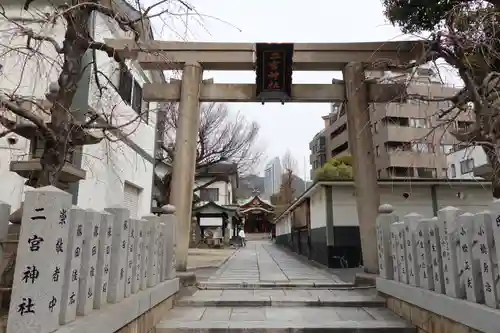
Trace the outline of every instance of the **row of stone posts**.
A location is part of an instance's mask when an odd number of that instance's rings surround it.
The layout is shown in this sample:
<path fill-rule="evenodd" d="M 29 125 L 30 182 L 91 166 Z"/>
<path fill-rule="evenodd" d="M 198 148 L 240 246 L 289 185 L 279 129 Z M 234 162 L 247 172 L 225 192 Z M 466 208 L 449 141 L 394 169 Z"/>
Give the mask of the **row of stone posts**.
<path fill-rule="evenodd" d="M 411 213 L 399 218 L 390 205 L 380 205 L 377 221 L 377 239 L 380 277 L 432 291 L 452 297 L 478 303 L 483 303 L 493 308 L 500 308 L 500 200 L 495 200 L 490 206 L 490 210 L 472 214 L 455 207 L 445 207 L 439 210 L 437 217 L 428 218 L 416 213 Z"/>
<path fill-rule="evenodd" d="M 84 316 L 95 309 L 99 309 L 107 303 L 117 303 L 134 294 L 176 277 L 174 245 L 176 221 L 173 206 L 166 210 L 163 216 L 148 215 L 140 219 L 131 219 L 129 210 L 123 207 L 112 207 L 100 212 L 91 209 L 85 210 L 72 205 L 71 195 L 54 187 L 50 186 L 27 191 L 24 205 L 21 229 L 19 238 L 8 320 L 7 333 L 49 333 L 74 320 L 79 316 Z M 5 229 L 2 222 L 1 233 Z"/>

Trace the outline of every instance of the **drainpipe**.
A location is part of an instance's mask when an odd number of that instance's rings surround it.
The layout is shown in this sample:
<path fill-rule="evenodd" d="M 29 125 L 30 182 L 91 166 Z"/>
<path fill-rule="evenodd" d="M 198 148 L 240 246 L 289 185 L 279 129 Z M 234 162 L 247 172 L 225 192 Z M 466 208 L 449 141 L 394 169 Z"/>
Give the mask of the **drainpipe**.
<path fill-rule="evenodd" d="M 433 212 L 434 216 L 437 216 L 438 214 L 438 208 L 437 193 L 436 189 L 437 185 L 431 185 L 430 190 L 432 205 Z"/>

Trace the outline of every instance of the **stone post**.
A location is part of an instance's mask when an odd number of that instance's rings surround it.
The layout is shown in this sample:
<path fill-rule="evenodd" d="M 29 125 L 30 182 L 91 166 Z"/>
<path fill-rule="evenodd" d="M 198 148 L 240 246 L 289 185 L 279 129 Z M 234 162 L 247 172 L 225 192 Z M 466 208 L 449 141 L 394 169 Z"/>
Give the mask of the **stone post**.
<path fill-rule="evenodd" d="M 48 333 L 56 331 L 59 327 L 59 317 L 63 287 L 63 280 L 67 262 L 67 243 L 69 232 L 68 214 L 72 206 L 72 200 L 71 195 L 52 186 L 35 189 L 27 192 L 23 212 L 20 237 L 16 260 L 14 280 L 6 333 Z"/>
<path fill-rule="evenodd" d="M 161 208 L 165 214 L 162 216 L 162 220 L 165 225 L 164 240 L 164 250 L 165 252 L 162 265 L 162 271 L 164 275 L 164 279 L 167 280 L 172 279 L 176 277 L 176 257 L 175 252 L 176 248 L 175 239 L 177 221 L 176 214 L 176 208 L 171 205 L 166 205 Z"/>
<path fill-rule="evenodd" d="M 402 217 L 405 225 L 404 230 L 405 235 L 406 257 L 409 284 L 415 286 L 420 287 L 420 267 L 417 260 L 417 245 L 416 232 L 418 228 L 419 221 L 423 219 L 422 215 L 415 213 L 410 213 Z"/>
<path fill-rule="evenodd" d="M 129 234 L 128 227 L 126 227 L 126 222 L 128 222 L 130 214 L 129 210 L 120 206 L 115 206 L 104 210 L 114 215 L 112 231 L 113 232 L 112 239 L 109 277 L 108 288 L 108 303 L 117 303 L 123 300 L 125 293 L 125 270 L 127 265 L 128 247 Z"/>
<path fill-rule="evenodd" d="M 176 238 L 177 246 L 177 269 L 184 272 L 187 268 L 187 257 L 189 244 L 192 202 L 195 171 L 196 148 L 197 144 L 197 136 L 200 119 L 199 100 L 203 71 L 200 63 L 186 63 L 182 74 L 181 95 L 179 106 L 179 115 L 178 128 L 176 134 L 175 157 L 173 167 L 172 182 L 170 196 L 171 204 L 176 207 L 178 218 L 177 234 Z"/>
<path fill-rule="evenodd" d="M 346 92 L 348 143 L 353 159 L 353 174 L 356 192 L 357 209 L 360 231 L 364 270 L 369 273 L 378 273 L 378 265 L 375 217 L 377 216 L 380 203 L 380 195 L 378 186 L 370 118 L 368 94 L 363 65 L 357 62 L 352 62 L 346 65 L 343 72 Z"/>
<path fill-rule="evenodd" d="M 379 272 L 380 276 L 386 279 L 393 279 L 393 259 L 391 255 L 390 230 L 391 224 L 398 221 L 398 217 L 393 211 L 393 207 L 389 204 L 384 204 L 379 206 L 379 214 L 376 221 L 377 231 L 377 245 L 379 260 Z"/>
<path fill-rule="evenodd" d="M 81 261 L 82 257 L 83 232 L 86 219 L 86 211 L 75 206 L 69 211 L 69 233 L 67 245 L 66 268 L 64 274 L 63 291 L 61 299 L 60 324 L 63 325 L 68 323 L 76 319 L 77 303 L 79 295 L 79 285 Z"/>
<path fill-rule="evenodd" d="M 114 219 L 114 215 L 107 212 L 101 212 L 101 216 L 99 240 L 98 255 L 96 269 L 95 285 L 94 304 L 94 309 L 100 309 L 107 301 L 109 277 L 113 231 Z"/>
<path fill-rule="evenodd" d="M 446 295 L 457 298 L 465 298 L 465 286 L 461 282 L 458 263 L 462 261 L 461 258 L 457 218 L 464 213 L 459 209 L 455 207 L 446 207 L 439 210 L 438 215 L 438 225 L 441 248 L 444 281 Z M 485 217 L 491 220 L 489 213 Z"/>

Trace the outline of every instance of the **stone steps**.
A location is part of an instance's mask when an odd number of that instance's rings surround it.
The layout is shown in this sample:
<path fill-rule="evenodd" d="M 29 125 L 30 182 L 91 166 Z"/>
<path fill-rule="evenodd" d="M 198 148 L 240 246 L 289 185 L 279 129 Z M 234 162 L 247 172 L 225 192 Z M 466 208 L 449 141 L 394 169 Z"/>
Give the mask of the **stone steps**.
<path fill-rule="evenodd" d="M 345 297 L 337 297 L 326 299 L 301 299 L 286 297 L 252 297 L 247 299 L 235 298 L 209 298 L 203 299 L 192 297 L 185 297 L 176 302 L 176 306 L 207 307 L 263 307 L 267 306 L 282 307 L 289 307 L 306 306 L 310 307 L 314 306 L 321 307 L 333 307 L 337 306 L 346 307 L 381 307 L 385 305 L 385 300 L 381 298 L 373 298 L 361 296 Z"/>
<path fill-rule="evenodd" d="M 255 332 L 280 332 L 287 333 L 297 330 L 317 330 L 323 332 L 340 332 L 345 333 L 349 332 L 368 333 L 380 332 L 389 333 L 416 333 L 416 329 L 405 322 L 389 310 L 384 308 L 344 307 L 254 307 L 177 307 L 168 312 L 168 316 L 157 325 L 155 333 L 186 332 L 239 332 L 243 330 Z"/>
<path fill-rule="evenodd" d="M 184 297 L 176 302 L 176 306 L 207 307 L 215 306 L 220 307 L 259 307 L 274 306 L 286 307 L 297 306 L 301 307 L 308 306 L 327 307 L 325 306 L 362 307 L 383 307 L 385 304 L 385 300 L 377 296 L 376 292 L 372 289 L 331 290 L 329 289 L 312 289 L 308 290 L 304 289 L 256 289 L 254 290 L 200 290 L 188 297 Z"/>
<path fill-rule="evenodd" d="M 198 284 L 198 289 L 212 289 L 216 290 L 223 289 L 233 289 L 237 290 L 244 289 L 267 289 L 265 288 L 274 289 L 292 288 L 301 289 L 317 288 L 336 289 L 340 289 L 351 288 L 355 286 L 354 283 L 348 283 L 346 282 L 342 283 L 320 282 L 307 282 L 309 281 L 299 282 L 296 281 L 292 282 L 236 282 L 236 279 L 235 282 L 219 282 L 205 281 Z"/>

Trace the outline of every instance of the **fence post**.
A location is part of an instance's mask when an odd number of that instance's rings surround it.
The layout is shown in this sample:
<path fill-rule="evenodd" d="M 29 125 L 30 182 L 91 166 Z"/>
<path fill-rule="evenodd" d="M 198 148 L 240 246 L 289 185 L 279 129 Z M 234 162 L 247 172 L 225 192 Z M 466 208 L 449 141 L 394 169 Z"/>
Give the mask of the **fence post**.
<path fill-rule="evenodd" d="M 398 281 L 403 283 L 408 284 L 408 269 L 406 257 L 406 252 L 404 226 L 404 222 L 396 222 L 391 225 L 391 230 L 395 233 L 396 247 L 396 256 L 397 260 L 395 263 L 398 267 L 399 276 Z"/>
<path fill-rule="evenodd" d="M 52 186 L 47 186 L 26 192 L 22 221 L 10 307 L 8 316 L 7 333 L 47 333 L 55 331 L 59 326 L 59 319 L 63 282 L 63 277 L 66 267 L 66 247 L 69 230 L 67 215 L 72 206 L 72 200 L 71 195 Z"/>
<path fill-rule="evenodd" d="M 142 239 L 141 220 L 135 219 L 130 219 L 131 230 L 131 234 L 129 247 L 132 247 L 131 253 L 132 255 L 132 270 L 131 293 L 136 294 L 140 287 L 140 271 Z M 131 259 L 129 255 L 129 262 Z"/>
<path fill-rule="evenodd" d="M 423 219 L 418 222 L 416 231 L 417 263 L 419 267 L 419 275 L 420 287 L 424 288 L 428 290 L 434 290 L 434 280 L 433 275 L 430 242 L 429 234 L 429 230 L 430 226 L 434 226 L 438 218 L 432 218 L 430 219 Z"/>
<path fill-rule="evenodd" d="M 474 302 L 479 303 L 484 301 L 484 295 L 482 292 L 481 266 L 473 250 L 475 247 L 475 238 L 474 215 L 470 213 L 464 213 L 458 217 L 458 222 L 462 261 L 459 273 L 465 286 L 466 294 L 467 299 Z"/>
<path fill-rule="evenodd" d="M 165 225 L 165 255 L 163 261 L 163 270 L 166 280 L 172 279 L 176 277 L 176 262 L 175 251 L 176 229 L 176 208 L 172 205 L 166 205 L 162 207 L 162 208 L 165 213 L 163 217 L 163 222 Z"/>
<path fill-rule="evenodd" d="M 477 246 L 475 250 L 480 261 L 482 274 L 482 279 L 486 305 L 487 305 L 493 308 L 498 308 L 498 283 L 496 270 L 497 268 L 493 261 L 494 246 L 491 213 L 487 211 L 475 214 L 474 220 L 476 231 Z"/>
<path fill-rule="evenodd" d="M 114 215 L 113 230 L 111 253 L 110 271 L 108 287 L 108 303 L 116 303 L 122 301 L 125 295 L 125 271 L 127 264 L 128 246 L 128 238 L 129 234 L 127 226 L 130 214 L 129 210 L 121 206 L 117 206 L 104 209 Z"/>
<path fill-rule="evenodd" d="M 390 227 L 392 223 L 397 222 L 398 218 L 396 214 L 394 214 L 392 205 L 388 204 L 381 204 L 378 210 L 379 214 L 376 221 L 377 235 L 377 247 L 379 260 L 379 275 L 384 278 L 392 280 L 394 276 L 393 272 L 393 262 L 391 254 L 390 239 Z"/>
<path fill-rule="evenodd" d="M 9 204 L 0 201 L 0 277 L 2 276 L 5 269 L 8 264 L 6 261 L 4 264 L 4 259 L 7 248 L 6 244 L 2 242 L 7 240 L 8 237 L 9 219 L 11 207 Z M 2 301 L 2 297 L 0 293 L 0 301 Z"/>
<path fill-rule="evenodd" d="M 416 257 L 417 257 L 417 249 L 415 237 L 415 233 L 419 222 L 423 217 L 422 215 L 415 213 L 410 213 L 405 215 L 403 219 L 405 224 L 404 231 L 405 235 L 406 257 L 408 273 L 408 278 L 409 284 L 419 287 L 420 285 L 419 273 L 419 268 Z"/>
<path fill-rule="evenodd" d="M 136 255 L 135 250 L 134 252 L 135 246 L 136 220 L 130 218 L 125 224 L 124 228 L 127 227 L 128 231 L 127 254 L 127 264 L 125 270 L 125 275 L 126 279 L 125 286 L 125 292 L 124 296 L 129 297 L 132 292 L 132 282 L 134 270 L 133 267 Z"/>
<path fill-rule="evenodd" d="M 457 222 L 458 216 L 464 213 L 458 208 L 449 206 L 438 211 L 438 224 L 440 240 L 442 245 L 443 271 L 445 282 L 445 291 L 446 295 L 458 298 L 465 298 L 465 289 L 461 282 L 459 275 L 459 270 L 458 263 L 461 262 L 459 247 L 459 236 Z"/>
<path fill-rule="evenodd" d="M 109 280 L 111 253 L 113 234 L 114 215 L 104 211 L 101 214 L 99 242 L 96 270 L 95 284 L 94 305 L 94 309 L 99 309 L 106 303 L 108 298 Z"/>
<path fill-rule="evenodd" d="M 149 234 L 149 237 L 147 237 L 146 242 L 148 245 L 148 251 L 147 274 L 147 287 L 154 287 L 157 283 L 157 275 L 158 253 L 158 244 L 157 239 L 159 232 L 160 217 L 153 215 L 148 215 L 143 217 L 147 222 Z"/>
<path fill-rule="evenodd" d="M 441 252 L 441 245 L 438 224 L 438 220 L 436 217 L 431 224 L 430 222 L 428 228 L 430 244 L 433 276 L 434 290 L 435 291 L 442 294 L 445 292 L 443 270 L 443 262 Z"/>
<path fill-rule="evenodd" d="M 495 199 L 490 206 L 491 207 L 493 236 L 494 241 L 495 245 L 496 254 L 497 274 L 500 274 L 500 199 Z M 497 283 L 498 296 L 500 299 L 500 278 Z"/>
<path fill-rule="evenodd" d="M 79 285 L 79 295 L 77 309 L 77 314 L 81 316 L 87 315 L 93 308 L 95 287 L 95 279 L 97 260 L 97 251 L 99 236 L 99 230 L 101 221 L 101 217 L 100 213 L 94 210 L 87 210 L 85 216 L 85 222 L 83 228 L 83 233 L 84 237 L 82 249 L 82 254 L 80 274 Z"/>
<path fill-rule="evenodd" d="M 142 240 L 141 256 L 140 271 L 140 289 L 143 290 L 147 289 L 148 271 L 149 257 L 149 253 L 150 243 L 149 245 L 150 232 L 149 221 L 144 219 L 140 219 L 140 229 Z"/>
<path fill-rule="evenodd" d="M 83 231 L 85 220 L 85 211 L 75 206 L 69 211 L 69 233 L 67 245 L 66 261 L 66 268 L 64 275 L 63 290 L 61 300 L 60 323 L 62 325 L 70 322 L 76 319 L 76 314 L 79 289 L 79 281 L 81 264 L 83 237 Z"/>

